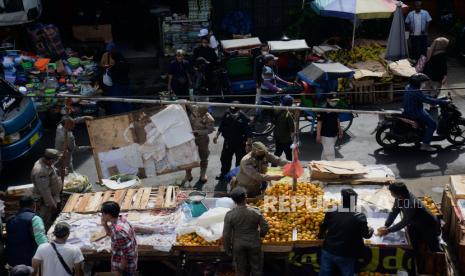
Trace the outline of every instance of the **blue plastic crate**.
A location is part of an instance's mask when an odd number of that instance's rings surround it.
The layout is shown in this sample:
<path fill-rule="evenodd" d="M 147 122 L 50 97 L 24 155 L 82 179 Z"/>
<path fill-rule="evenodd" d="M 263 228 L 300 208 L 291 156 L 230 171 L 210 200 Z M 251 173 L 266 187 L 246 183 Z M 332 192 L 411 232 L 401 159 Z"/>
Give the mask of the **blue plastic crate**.
<path fill-rule="evenodd" d="M 232 81 L 231 84 L 231 90 L 233 93 L 249 91 L 255 91 L 256 89 L 256 84 L 255 80 L 243 80 L 239 81 Z"/>

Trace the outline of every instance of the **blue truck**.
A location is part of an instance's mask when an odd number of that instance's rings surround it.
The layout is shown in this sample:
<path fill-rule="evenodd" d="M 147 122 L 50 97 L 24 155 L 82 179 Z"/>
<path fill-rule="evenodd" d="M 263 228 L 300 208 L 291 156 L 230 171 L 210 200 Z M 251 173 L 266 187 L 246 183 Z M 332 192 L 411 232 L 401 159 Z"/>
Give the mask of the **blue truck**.
<path fill-rule="evenodd" d="M 33 102 L 30 98 L 22 97 L 21 93 L 13 86 L 2 78 L 0 78 L 0 173 L 2 168 L 1 163 L 11 161 L 19 158 L 30 152 L 38 143 L 42 136 L 42 124 Z"/>

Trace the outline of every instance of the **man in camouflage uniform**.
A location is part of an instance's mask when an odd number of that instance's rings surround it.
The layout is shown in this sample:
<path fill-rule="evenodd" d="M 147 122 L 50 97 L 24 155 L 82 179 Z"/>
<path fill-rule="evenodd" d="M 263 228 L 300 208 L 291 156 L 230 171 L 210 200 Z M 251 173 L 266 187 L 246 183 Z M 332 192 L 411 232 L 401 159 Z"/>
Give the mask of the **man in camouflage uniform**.
<path fill-rule="evenodd" d="M 60 152 L 55 149 L 46 149 L 43 157 L 36 162 L 31 173 L 31 180 L 34 186 L 33 193 L 36 199 L 40 200 L 40 209 L 38 213 L 44 221 L 46 229 L 50 227 L 57 212 L 60 201 L 60 196 L 63 188 L 63 184 L 55 169 L 54 164 L 58 161 L 61 156 Z"/>
<path fill-rule="evenodd" d="M 237 206 L 226 214 L 224 221 L 223 235 L 224 241 L 224 249 L 229 256 L 232 252 L 236 270 L 236 275 L 241 276 L 250 275 L 257 276 L 262 275 L 263 261 L 263 253 L 261 249 L 261 238 L 265 237 L 269 227 L 268 223 L 257 208 L 246 206 L 246 190 L 242 187 L 236 187 L 231 193 L 231 197 Z"/>
<path fill-rule="evenodd" d="M 63 153 L 65 148 L 65 130 L 69 131 L 68 132 L 68 138 L 67 136 L 68 143 L 67 154 L 61 159 L 57 165 L 58 168 L 62 168 L 62 166 L 65 166 L 66 172 L 69 173 L 74 172 L 73 161 L 73 155 L 75 150 L 87 150 L 91 148 L 88 146 L 77 146 L 73 132 L 76 124 L 85 122 L 87 120 L 92 120 L 94 117 L 88 116 L 73 118 L 68 116 L 64 116 L 61 121 L 58 125 L 56 129 L 55 144 L 55 149 L 56 149 Z"/>
<path fill-rule="evenodd" d="M 209 149 L 209 136 L 214 130 L 214 120 L 212 116 L 208 113 L 208 108 L 205 106 L 197 106 L 195 105 L 191 107 L 191 112 L 189 113 L 189 117 L 195 139 L 195 142 L 197 146 L 200 159 L 200 176 L 198 184 L 205 184 L 207 181 L 207 176 L 206 174 L 208 165 Z M 186 170 L 186 174 L 184 182 L 189 182 L 193 180 L 191 169 Z"/>
<path fill-rule="evenodd" d="M 279 158 L 268 152 L 268 150 L 264 144 L 260 142 L 254 142 L 252 145 L 252 151 L 242 158 L 239 172 L 236 178 L 237 182 L 232 186 L 241 186 L 245 188 L 249 197 L 255 197 L 260 194 L 262 190 L 266 187 L 267 182 L 280 180 L 283 176 L 271 176 L 266 174 L 269 163 L 275 166 L 284 166 L 289 162 Z"/>

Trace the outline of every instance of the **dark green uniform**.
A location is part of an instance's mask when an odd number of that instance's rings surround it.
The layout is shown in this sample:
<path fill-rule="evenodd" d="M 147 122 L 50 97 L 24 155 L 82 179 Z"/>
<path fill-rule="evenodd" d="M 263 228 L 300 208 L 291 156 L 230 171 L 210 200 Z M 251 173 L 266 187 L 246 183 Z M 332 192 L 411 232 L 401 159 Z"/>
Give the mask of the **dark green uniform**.
<path fill-rule="evenodd" d="M 269 227 L 267 222 L 258 209 L 244 205 L 240 205 L 228 212 L 225 217 L 223 234 L 224 242 L 224 247 L 227 252 L 231 252 L 232 250 L 237 276 L 250 275 L 250 273 L 255 276 L 262 275 L 263 261 L 263 253 L 261 249 L 261 237 L 264 237 L 268 231 Z"/>

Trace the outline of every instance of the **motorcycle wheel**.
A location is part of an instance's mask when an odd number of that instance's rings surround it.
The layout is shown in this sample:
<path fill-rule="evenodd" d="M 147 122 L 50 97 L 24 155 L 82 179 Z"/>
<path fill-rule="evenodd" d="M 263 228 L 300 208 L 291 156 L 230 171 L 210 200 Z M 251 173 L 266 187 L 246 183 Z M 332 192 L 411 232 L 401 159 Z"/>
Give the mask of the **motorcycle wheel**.
<path fill-rule="evenodd" d="M 464 145 L 465 143 L 465 122 L 458 122 L 457 124 L 453 126 L 447 138 L 447 139 L 451 144 L 456 145 Z"/>
<path fill-rule="evenodd" d="M 390 149 L 397 147 L 400 143 L 396 140 L 388 137 L 391 131 L 391 126 L 389 125 L 383 125 L 377 130 L 376 135 L 376 140 L 378 144 L 384 148 L 389 149 Z"/>

